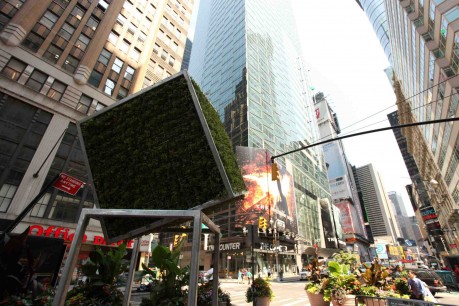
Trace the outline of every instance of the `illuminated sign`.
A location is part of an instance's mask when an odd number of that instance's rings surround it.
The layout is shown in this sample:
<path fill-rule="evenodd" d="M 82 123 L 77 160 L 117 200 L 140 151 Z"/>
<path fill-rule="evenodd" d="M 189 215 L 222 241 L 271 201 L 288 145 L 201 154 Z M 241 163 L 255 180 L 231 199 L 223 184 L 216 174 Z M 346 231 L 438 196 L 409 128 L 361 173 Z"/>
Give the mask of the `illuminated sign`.
<path fill-rule="evenodd" d="M 74 232 L 70 232 L 71 228 L 58 227 L 51 225 L 46 227 L 46 228 L 41 225 L 31 225 L 29 231 L 29 235 L 34 236 L 38 236 L 56 238 L 60 238 L 64 239 L 67 243 L 72 241 L 74 237 Z M 95 235 L 88 239 L 88 235 L 84 235 L 82 242 L 91 243 L 97 245 L 107 245 L 106 241 L 105 241 L 103 236 Z M 130 240 L 127 244 L 127 248 L 132 248 L 134 240 Z M 119 242 L 111 244 L 110 245 L 114 246 L 118 245 L 122 243 L 120 240 Z"/>

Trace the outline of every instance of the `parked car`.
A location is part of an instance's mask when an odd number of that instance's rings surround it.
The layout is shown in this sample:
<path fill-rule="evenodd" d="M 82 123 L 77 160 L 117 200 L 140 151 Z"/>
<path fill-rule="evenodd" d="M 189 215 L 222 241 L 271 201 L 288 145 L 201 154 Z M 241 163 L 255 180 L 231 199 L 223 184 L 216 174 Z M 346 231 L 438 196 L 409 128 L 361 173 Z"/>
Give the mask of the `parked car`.
<path fill-rule="evenodd" d="M 434 295 L 438 292 L 445 292 L 447 291 L 447 287 L 443 284 L 443 280 L 441 278 L 437 273 L 432 270 L 424 269 L 405 269 L 409 271 L 414 271 L 419 279 L 427 284 L 428 289 L 430 290 L 433 295 Z"/>
<path fill-rule="evenodd" d="M 300 276 L 300 280 L 310 280 L 311 276 L 311 271 L 308 270 L 304 268 L 300 271 L 299 276 Z"/>

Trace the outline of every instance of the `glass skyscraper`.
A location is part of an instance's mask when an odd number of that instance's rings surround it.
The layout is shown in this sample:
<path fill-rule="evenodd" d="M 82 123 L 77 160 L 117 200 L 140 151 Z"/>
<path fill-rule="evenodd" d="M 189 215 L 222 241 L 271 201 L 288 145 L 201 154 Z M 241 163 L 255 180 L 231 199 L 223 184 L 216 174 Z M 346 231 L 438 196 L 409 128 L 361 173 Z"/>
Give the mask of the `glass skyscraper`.
<path fill-rule="evenodd" d="M 201 0 L 198 20 L 191 58 L 189 72 L 216 109 L 234 146 L 264 149 L 271 155 L 276 155 L 311 144 L 318 139 L 316 120 L 313 112 L 311 91 L 308 87 L 306 74 L 301 59 L 301 48 L 299 43 L 291 1 L 281 0 L 233 0 L 209 1 Z M 338 242 L 334 226 L 329 237 L 321 233 L 324 214 L 333 219 L 333 214 L 329 212 L 331 199 L 328 183 L 326 166 L 320 146 L 275 159 L 280 166 L 292 174 L 294 184 L 295 212 L 298 223 L 298 235 L 305 246 L 317 243 L 327 247 L 336 247 Z"/>

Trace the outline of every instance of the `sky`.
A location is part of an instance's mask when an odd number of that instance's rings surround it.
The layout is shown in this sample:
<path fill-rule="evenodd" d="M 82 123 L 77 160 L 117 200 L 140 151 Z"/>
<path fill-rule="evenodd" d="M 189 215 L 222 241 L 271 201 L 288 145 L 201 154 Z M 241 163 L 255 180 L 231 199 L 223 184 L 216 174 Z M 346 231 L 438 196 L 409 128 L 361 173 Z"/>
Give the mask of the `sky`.
<path fill-rule="evenodd" d="M 368 19 L 355 0 L 292 0 L 304 60 L 311 82 L 316 92 L 323 91 L 337 115 L 343 135 L 351 133 L 390 126 L 386 115 L 396 110 L 394 92 L 384 71 L 390 65 Z M 396 191 L 401 194 L 409 215 L 413 214 L 405 188 L 411 181 L 399 149 L 392 131 L 386 131 L 343 140 L 346 153 L 350 163 L 358 167 L 372 163 L 381 175 L 387 192 Z M 193 28 L 198 10 L 199 0 L 195 0 L 191 29 Z M 190 29 L 189 37 L 193 37 L 194 30 Z"/>

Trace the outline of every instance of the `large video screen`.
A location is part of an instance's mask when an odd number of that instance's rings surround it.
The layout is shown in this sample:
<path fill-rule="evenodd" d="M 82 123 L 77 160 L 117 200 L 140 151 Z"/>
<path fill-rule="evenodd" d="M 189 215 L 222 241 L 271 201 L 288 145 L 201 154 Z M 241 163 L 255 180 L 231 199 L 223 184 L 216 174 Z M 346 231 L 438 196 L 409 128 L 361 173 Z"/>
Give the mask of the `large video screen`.
<path fill-rule="evenodd" d="M 236 224 L 241 227 L 257 221 L 260 216 L 273 221 L 280 220 L 279 224 L 286 225 L 284 231 L 298 233 L 294 187 L 293 176 L 283 167 L 279 165 L 280 179 L 276 181 L 271 181 L 271 164 L 270 160 L 271 156 L 268 151 L 264 149 L 244 147 L 236 147 L 236 152 L 239 165 L 248 191 L 244 199 L 238 202 L 236 209 Z"/>
<path fill-rule="evenodd" d="M 79 131 L 98 202 L 99 208 L 129 209 L 157 209 L 178 210 L 191 209 L 217 199 L 229 200 L 246 189 L 229 139 L 215 110 L 199 89 L 191 81 L 185 71 L 154 86 L 145 89 L 97 113 L 78 123 Z M 158 220 L 132 218 L 121 219 L 107 216 L 102 222 L 106 239 L 111 242 L 132 237 L 127 233 Z"/>

